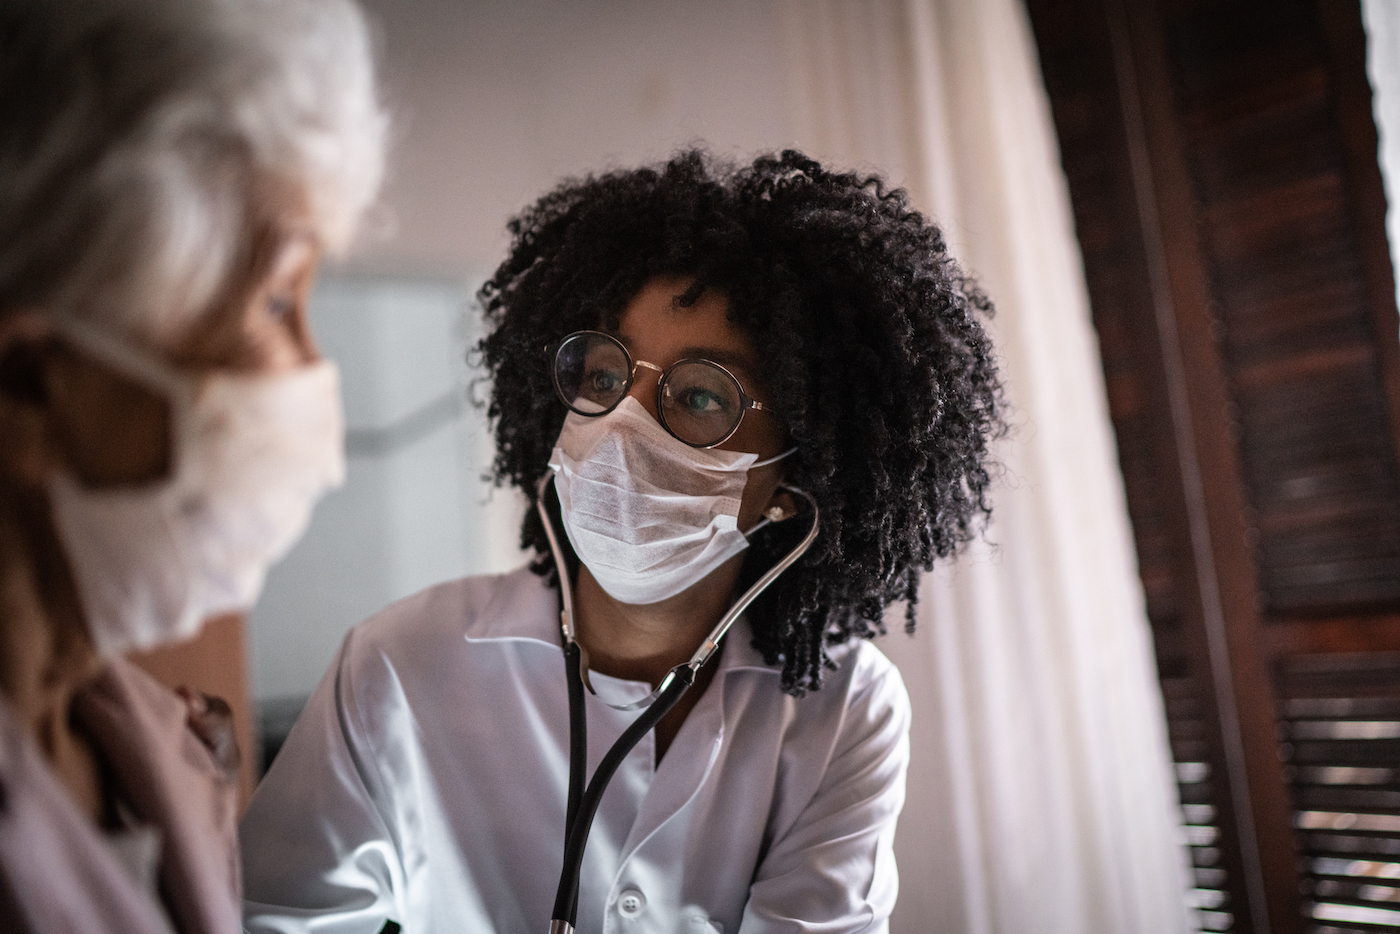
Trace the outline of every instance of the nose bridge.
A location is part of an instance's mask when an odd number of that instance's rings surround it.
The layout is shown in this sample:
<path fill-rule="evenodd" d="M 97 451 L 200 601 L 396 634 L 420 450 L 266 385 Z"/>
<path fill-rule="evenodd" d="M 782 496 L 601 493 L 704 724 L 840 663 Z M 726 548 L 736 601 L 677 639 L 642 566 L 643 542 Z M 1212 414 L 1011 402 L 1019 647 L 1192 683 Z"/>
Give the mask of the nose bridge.
<path fill-rule="evenodd" d="M 633 364 L 633 379 L 629 394 L 639 402 L 654 419 L 660 421 L 657 405 L 657 386 L 664 372 L 663 368 L 646 361 L 636 360 Z M 645 371 L 648 375 L 645 379 L 641 371 Z"/>

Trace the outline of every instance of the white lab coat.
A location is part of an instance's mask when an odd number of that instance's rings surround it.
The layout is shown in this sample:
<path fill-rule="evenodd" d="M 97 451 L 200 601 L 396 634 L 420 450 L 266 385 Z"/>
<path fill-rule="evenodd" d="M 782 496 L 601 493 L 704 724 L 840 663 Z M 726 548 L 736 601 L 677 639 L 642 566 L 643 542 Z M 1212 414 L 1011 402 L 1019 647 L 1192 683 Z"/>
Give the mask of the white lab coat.
<path fill-rule="evenodd" d="M 376 933 L 391 918 L 408 933 L 546 933 L 562 858 L 568 769 L 568 706 L 555 591 L 524 569 L 513 574 L 448 582 L 399 602 L 352 630 L 255 796 L 242 824 L 247 930 Z M 729 636 L 715 678 L 658 765 L 650 735 L 623 762 L 601 802 L 585 854 L 577 926 L 580 934 L 636 932 L 885 932 L 898 887 L 892 844 L 908 759 L 909 702 L 896 669 L 872 644 L 862 641 L 839 647 L 823 688 L 798 700 L 781 692 L 779 671 L 762 662 L 741 619 Z M 636 713 L 617 711 L 588 696 L 588 775 Z M 647 696 L 649 685 L 592 675 L 599 695 L 619 704 Z"/>

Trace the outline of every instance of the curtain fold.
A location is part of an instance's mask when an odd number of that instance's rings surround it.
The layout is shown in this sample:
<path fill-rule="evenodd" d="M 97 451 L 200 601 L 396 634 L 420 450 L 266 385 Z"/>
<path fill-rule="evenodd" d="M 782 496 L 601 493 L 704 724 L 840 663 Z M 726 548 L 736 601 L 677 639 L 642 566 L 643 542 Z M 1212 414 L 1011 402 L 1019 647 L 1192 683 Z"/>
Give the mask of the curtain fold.
<path fill-rule="evenodd" d="M 1373 92 L 1372 107 L 1378 134 L 1379 161 L 1388 202 L 1387 217 L 1387 231 L 1393 267 L 1400 271 L 1400 182 L 1400 6 L 1389 0 L 1362 0 L 1363 21 L 1367 39 L 1366 62 L 1369 81 Z M 1397 278 L 1397 299 L 1400 300 L 1400 274 Z"/>
<path fill-rule="evenodd" d="M 904 637 L 896 615 L 881 646 L 901 668 L 916 707 L 909 795 L 897 838 L 902 887 L 892 929 L 897 934 L 1178 934 L 1195 928 L 1188 898 L 1188 867 L 1153 651 L 1070 205 L 1027 17 L 1017 0 L 791 0 L 784 13 L 797 145 L 827 163 L 882 171 L 942 226 L 954 252 L 990 293 L 999 310 L 992 324 L 1012 410 L 1013 433 L 996 451 L 1004 472 L 994 495 L 995 517 L 985 537 L 954 564 L 929 574 L 922 589 L 917 637 Z"/>

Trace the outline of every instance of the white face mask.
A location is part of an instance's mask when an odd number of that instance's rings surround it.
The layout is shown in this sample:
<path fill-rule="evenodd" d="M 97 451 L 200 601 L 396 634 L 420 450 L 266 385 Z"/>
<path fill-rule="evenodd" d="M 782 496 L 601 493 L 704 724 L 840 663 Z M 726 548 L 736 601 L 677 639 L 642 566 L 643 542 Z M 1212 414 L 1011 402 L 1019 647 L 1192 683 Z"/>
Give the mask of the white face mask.
<path fill-rule="evenodd" d="M 606 416 L 590 417 L 569 413 L 548 466 L 554 468 L 563 524 L 577 555 L 603 589 L 616 600 L 629 604 L 651 604 L 676 596 L 748 546 L 747 538 L 736 525 L 748 470 L 775 462 L 792 451 L 759 462 L 756 454 L 692 448 L 670 435 L 634 398 L 628 397 Z"/>
<path fill-rule="evenodd" d="M 94 643 L 103 655 L 119 654 L 193 636 L 209 616 L 249 609 L 260 594 L 268 567 L 285 553 L 306 528 L 315 499 L 344 480 L 343 423 L 337 369 L 329 360 L 277 375 L 218 373 L 196 378 L 182 373 L 165 361 L 85 323 L 59 319 L 55 329 L 87 353 L 169 398 L 172 418 L 172 456 L 170 477 L 136 488 L 88 489 L 66 471 L 53 476 L 49 489 L 52 511 Z"/>

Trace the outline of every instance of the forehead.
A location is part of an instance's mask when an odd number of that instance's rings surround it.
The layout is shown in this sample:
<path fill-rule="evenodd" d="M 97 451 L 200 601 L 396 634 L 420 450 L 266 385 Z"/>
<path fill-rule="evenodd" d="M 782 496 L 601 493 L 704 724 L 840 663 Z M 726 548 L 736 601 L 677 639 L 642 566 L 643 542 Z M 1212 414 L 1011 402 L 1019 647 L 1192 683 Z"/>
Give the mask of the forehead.
<path fill-rule="evenodd" d="M 746 330 L 728 319 L 729 302 L 717 289 L 706 289 L 692 305 L 682 307 L 679 300 L 692 283 L 690 279 L 669 277 L 650 280 L 628 304 L 619 316 L 617 334 L 635 358 L 664 366 L 687 357 L 703 357 L 739 370 L 752 377 L 757 369 L 757 353 L 752 339 Z"/>

